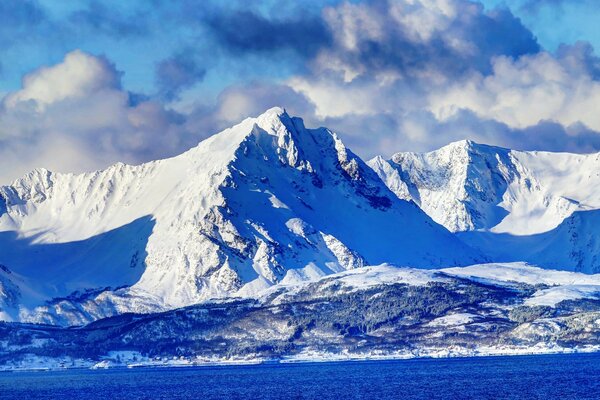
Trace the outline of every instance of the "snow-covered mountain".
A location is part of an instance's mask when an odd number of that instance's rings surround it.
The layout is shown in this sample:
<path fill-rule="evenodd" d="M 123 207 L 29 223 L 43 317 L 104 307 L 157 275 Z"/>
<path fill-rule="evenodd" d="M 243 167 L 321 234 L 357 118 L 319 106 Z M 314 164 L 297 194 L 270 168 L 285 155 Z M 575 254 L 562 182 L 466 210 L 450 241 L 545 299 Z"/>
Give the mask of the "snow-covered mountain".
<path fill-rule="evenodd" d="M 468 265 L 483 258 L 433 221 L 413 203 L 398 199 L 366 164 L 343 145 L 338 136 L 326 129 L 305 129 L 301 119 L 288 116 L 283 109 L 276 108 L 215 135 L 180 156 L 136 166 L 117 164 L 103 171 L 76 175 L 37 170 L 0 190 L 0 319 L 70 324 L 77 324 L 124 312 L 154 312 L 198 303 L 207 299 L 233 295 L 247 296 L 276 283 L 307 279 L 371 264 L 388 263 L 426 268 Z"/>
<path fill-rule="evenodd" d="M 460 141 L 429 153 L 397 153 L 389 161 L 378 157 L 368 163 L 399 198 L 414 201 L 437 222 L 445 226 L 468 244 L 478 248 L 495 261 L 527 261 L 544 267 L 595 273 L 600 271 L 600 172 L 600 154 L 578 154 L 517 151 L 465 141 Z"/>

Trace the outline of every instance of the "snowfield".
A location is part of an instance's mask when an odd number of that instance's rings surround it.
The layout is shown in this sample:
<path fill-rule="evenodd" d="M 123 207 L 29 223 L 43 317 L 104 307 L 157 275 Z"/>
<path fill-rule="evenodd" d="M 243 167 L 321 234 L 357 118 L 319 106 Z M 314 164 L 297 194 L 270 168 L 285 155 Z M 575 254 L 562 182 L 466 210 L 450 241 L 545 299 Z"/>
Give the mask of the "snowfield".
<path fill-rule="evenodd" d="M 441 270 L 444 272 L 454 276 L 464 277 L 470 279 L 474 278 L 492 283 L 500 282 L 515 282 L 533 285 L 539 284 L 552 285 L 600 285 L 600 274 L 586 274 L 574 272 L 560 271 L 544 269 L 524 263 L 495 263 L 489 264 L 474 265 L 462 268 L 448 268 Z"/>

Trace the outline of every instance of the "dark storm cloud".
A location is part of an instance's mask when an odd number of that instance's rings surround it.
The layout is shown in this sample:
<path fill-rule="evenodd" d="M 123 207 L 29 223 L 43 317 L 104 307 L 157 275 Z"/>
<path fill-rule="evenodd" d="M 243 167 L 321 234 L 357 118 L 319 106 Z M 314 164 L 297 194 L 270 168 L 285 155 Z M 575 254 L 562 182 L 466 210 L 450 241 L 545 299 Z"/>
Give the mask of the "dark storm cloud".
<path fill-rule="evenodd" d="M 579 153 L 595 152 L 600 151 L 600 134 L 580 124 L 576 124 L 568 127 L 553 121 L 541 121 L 534 125 L 521 129 L 517 129 L 495 120 L 481 118 L 467 110 L 463 110 L 452 118 L 444 122 L 436 121 L 432 115 L 431 126 L 432 133 L 437 133 L 448 141 L 460 140 L 466 137 L 485 144 L 497 145 L 517 150 L 532 151 L 549 151 L 558 152 L 565 151 Z"/>
<path fill-rule="evenodd" d="M 301 15 L 282 18 L 274 17 L 266 17 L 249 10 L 241 10 L 220 14 L 214 14 L 206 18 L 206 23 L 220 45 L 234 53 L 261 53 L 285 50 L 291 50 L 302 56 L 312 56 L 323 46 L 327 46 L 331 40 L 331 36 L 323 20 L 319 16 Z"/>
<path fill-rule="evenodd" d="M 532 32 L 522 24 L 521 20 L 514 16 L 509 9 L 497 9 L 485 14 L 480 14 L 472 20 L 472 25 L 466 27 L 465 35 L 470 35 L 480 52 L 478 58 L 488 61 L 491 57 L 500 55 L 509 56 L 515 58 L 523 55 L 537 53 L 541 48 Z M 489 66 L 489 62 L 484 62 L 484 65 Z"/>
<path fill-rule="evenodd" d="M 600 134 L 579 124 L 567 127 L 553 121 L 542 121 L 532 126 L 522 129 L 517 129 L 495 120 L 482 118 L 467 110 L 463 110 L 447 120 L 439 121 L 432 113 L 422 110 L 407 113 L 401 117 L 392 113 L 365 116 L 351 115 L 340 118 L 327 118 L 324 124 L 342 134 L 345 142 L 351 149 L 358 149 L 365 158 L 381 155 L 388 157 L 399 151 L 430 151 L 441 147 L 451 142 L 467 139 L 480 143 L 527 151 L 543 151 L 588 153 L 600 151 Z M 423 136 L 415 135 L 415 131 L 423 132 Z"/>
<path fill-rule="evenodd" d="M 193 52 L 189 51 L 187 52 L 182 52 L 160 62 L 156 68 L 156 79 L 159 95 L 164 99 L 168 101 L 173 100 L 178 98 L 180 92 L 192 86 L 202 80 L 206 74 L 206 70 L 194 57 Z"/>
<path fill-rule="evenodd" d="M 428 6 L 402 1 L 376 0 L 330 9 L 325 16 L 337 39 L 330 52 L 350 67 L 372 71 L 398 71 L 408 76 L 426 69 L 443 70 L 446 76 L 458 75 L 473 69 L 486 73 L 490 71 L 492 57 L 501 55 L 513 57 L 540 52 L 540 47 L 534 35 L 507 9 L 497 9 L 486 13 L 480 3 L 462 0 L 455 1 L 459 11 L 459 15 L 447 15 L 437 9 L 435 4 Z M 354 47 L 350 49 L 346 43 L 348 36 L 354 36 Z M 376 35 L 369 32 L 378 29 L 382 32 Z"/>
<path fill-rule="evenodd" d="M 564 63 L 575 69 L 580 69 L 582 74 L 589 74 L 594 80 L 600 80 L 600 58 L 595 53 L 593 46 L 587 42 L 579 41 L 572 45 L 561 44 L 556 51 L 556 57 Z"/>

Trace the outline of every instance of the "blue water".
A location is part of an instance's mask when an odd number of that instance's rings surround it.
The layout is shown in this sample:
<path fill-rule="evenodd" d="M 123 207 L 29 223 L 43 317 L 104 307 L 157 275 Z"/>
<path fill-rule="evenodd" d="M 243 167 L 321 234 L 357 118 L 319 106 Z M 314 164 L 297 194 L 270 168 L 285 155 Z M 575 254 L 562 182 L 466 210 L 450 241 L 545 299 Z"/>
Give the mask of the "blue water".
<path fill-rule="evenodd" d="M 541 399 L 600 399 L 600 354 L 495 357 L 458 359 L 327 363 L 245 366 L 111 370 L 94 371 L 82 370 L 47 372 L 0 373 L 0 399 L 255 399 Z"/>

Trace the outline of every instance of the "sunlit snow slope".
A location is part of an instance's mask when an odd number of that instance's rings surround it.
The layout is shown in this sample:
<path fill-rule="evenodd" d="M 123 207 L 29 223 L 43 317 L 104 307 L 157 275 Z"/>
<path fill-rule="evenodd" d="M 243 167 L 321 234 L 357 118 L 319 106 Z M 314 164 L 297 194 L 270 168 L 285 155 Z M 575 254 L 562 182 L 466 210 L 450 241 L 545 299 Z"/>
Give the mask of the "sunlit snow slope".
<path fill-rule="evenodd" d="M 397 198 L 365 163 L 346 148 L 335 134 L 324 128 L 306 130 L 300 118 L 292 118 L 277 107 L 256 118 L 249 119 L 206 140 L 180 156 L 136 166 L 117 164 L 103 171 L 76 175 L 37 170 L 0 191 L 0 318 L 71 325 L 127 311 L 150 312 L 193 304 L 214 297 L 252 294 L 284 279 L 307 279 L 371 264 L 389 263 L 424 268 L 466 265 L 483 259 L 413 204 Z"/>
<path fill-rule="evenodd" d="M 600 154 L 578 154 L 517 151 L 474 143 L 470 141 L 460 141 L 429 153 L 398 153 L 389 160 L 375 158 L 368 163 L 399 198 L 414 201 L 436 221 L 445 226 L 466 242 L 479 248 L 495 261 L 526 261 L 545 267 L 594 273 L 600 272 L 600 204 Z"/>

